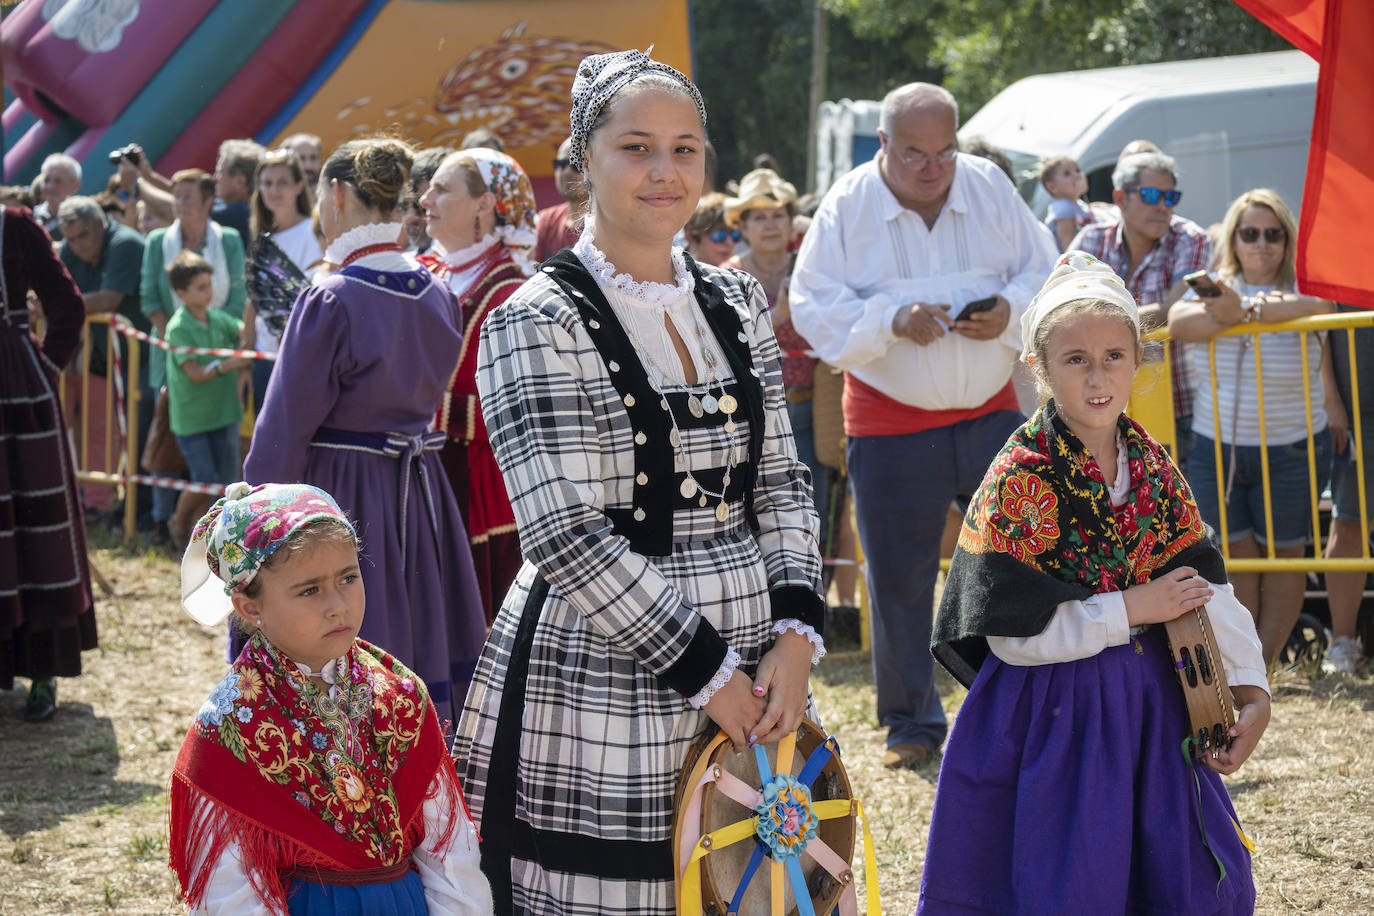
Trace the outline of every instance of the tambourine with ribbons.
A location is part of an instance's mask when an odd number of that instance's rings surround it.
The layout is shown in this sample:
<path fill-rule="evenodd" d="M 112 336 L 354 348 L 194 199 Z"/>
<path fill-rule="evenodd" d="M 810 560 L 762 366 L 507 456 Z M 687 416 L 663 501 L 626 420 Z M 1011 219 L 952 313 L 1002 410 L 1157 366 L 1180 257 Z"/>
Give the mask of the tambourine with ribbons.
<path fill-rule="evenodd" d="M 674 856 L 679 916 L 774 916 L 830 914 L 837 909 L 844 916 L 857 916 L 857 897 L 851 865 L 858 828 L 862 825 L 868 914 L 880 916 L 875 854 L 869 826 L 840 760 L 838 741 L 805 719 L 797 731 L 771 746 L 756 746 L 737 754 L 724 732 L 701 739 L 689 751 L 678 785 L 674 837 Z M 768 879 L 755 879 L 767 859 Z"/>

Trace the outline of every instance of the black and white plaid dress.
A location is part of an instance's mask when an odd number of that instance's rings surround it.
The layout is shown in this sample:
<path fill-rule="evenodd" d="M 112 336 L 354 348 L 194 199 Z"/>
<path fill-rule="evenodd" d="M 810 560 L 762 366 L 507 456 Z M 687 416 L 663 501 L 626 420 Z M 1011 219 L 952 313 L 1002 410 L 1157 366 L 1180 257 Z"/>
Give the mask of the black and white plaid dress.
<path fill-rule="evenodd" d="M 724 522 L 717 519 L 718 500 L 682 496 L 683 471 L 675 465 L 671 422 L 627 334 L 597 284 L 575 255 L 565 249 L 488 318 L 482 332 L 478 377 L 482 410 L 514 509 L 525 562 L 493 626 L 459 722 L 455 752 L 469 802 L 483 836 L 483 863 L 501 913 L 569 914 L 673 914 L 671 842 L 674 785 L 691 742 L 713 725 L 688 703 L 716 674 L 729 646 L 739 652 L 750 675 L 771 642 L 774 620 L 797 618 L 821 631 L 824 611 L 816 521 L 806 469 L 797 459 L 781 383 L 779 357 L 764 296 L 756 282 L 743 273 L 686 263 L 694 274 L 696 302 L 730 370 L 724 389 L 739 401 L 734 434 L 726 433 L 724 412 L 694 418 L 685 406 L 690 393 L 704 394 L 705 385 L 667 389 L 694 477 L 718 493 L 731 450 L 736 450 Z"/>

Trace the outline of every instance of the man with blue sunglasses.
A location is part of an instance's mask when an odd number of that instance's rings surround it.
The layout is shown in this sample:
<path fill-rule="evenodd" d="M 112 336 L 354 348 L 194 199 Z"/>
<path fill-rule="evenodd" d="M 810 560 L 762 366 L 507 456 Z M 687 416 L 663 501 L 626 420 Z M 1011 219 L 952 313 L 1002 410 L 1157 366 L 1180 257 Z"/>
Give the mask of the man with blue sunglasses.
<path fill-rule="evenodd" d="M 1081 230 L 1068 247 L 1083 250 L 1103 261 L 1122 277 L 1139 304 L 1142 327 L 1155 327 L 1165 323 L 1170 307 L 1188 290 L 1182 278 L 1192 271 L 1207 268 L 1212 256 L 1212 241 L 1201 226 L 1173 213 L 1183 194 L 1177 189 L 1178 172 L 1175 160 L 1159 151 L 1123 155 L 1113 174 L 1113 200 L 1120 212 L 1120 220 L 1090 225 Z M 1177 439 L 1175 457 L 1181 466 L 1191 447 L 1191 420 L 1194 384 L 1182 344 L 1172 343 L 1171 347 L 1173 399 Z"/>

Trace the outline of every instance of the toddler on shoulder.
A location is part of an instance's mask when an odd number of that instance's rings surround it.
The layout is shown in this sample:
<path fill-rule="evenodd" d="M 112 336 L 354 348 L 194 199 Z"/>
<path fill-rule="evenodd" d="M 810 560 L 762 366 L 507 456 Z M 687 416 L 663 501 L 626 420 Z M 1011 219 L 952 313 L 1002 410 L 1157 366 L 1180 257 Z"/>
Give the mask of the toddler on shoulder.
<path fill-rule="evenodd" d="M 251 635 L 237 660 L 197 713 L 176 760 L 171 788 L 170 861 L 192 913 L 328 914 L 345 912 L 488 914 L 493 911 L 489 886 L 479 867 L 478 838 L 425 683 L 384 651 L 357 638 L 366 605 L 355 529 L 328 494 L 308 485 L 235 483 L 197 524 L 182 562 L 182 605 L 201 624 L 215 626 L 230 612 Z"/>
<path fill-rule="evenodd" d="M 1094 221 L 1092 211 L 1082 199 L 1088 190 L 1088 181 L 1078 164 L 1071 156 L 1054 156 L 1041 163 L 1040 181 L 1052 198 L 1044 221 L 1056 239 L 1060 251 L 1064 251 L 1080 229 Z"/>

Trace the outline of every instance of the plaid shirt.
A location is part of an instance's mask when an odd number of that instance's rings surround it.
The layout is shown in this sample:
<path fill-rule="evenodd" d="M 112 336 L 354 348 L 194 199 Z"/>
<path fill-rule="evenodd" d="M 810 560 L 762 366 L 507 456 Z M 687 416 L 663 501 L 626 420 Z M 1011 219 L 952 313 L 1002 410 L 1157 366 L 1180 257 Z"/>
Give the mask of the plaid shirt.
<path fill-rule="evenodd" d="M 1138 266 L 1134 274 L 1128 277 L 1129 254 L 1121 221 L 1085 226 L 1070 244 L 1069 248 L 1083 250 L 1107 264 L 1121 276 L 1140 305 L 1164 302 L 1175 282 L 1190 272 L 1208 267 L 1211 260 L 1213 245 L 1205 230 L 1191 221 L 1175 215 L 1165 236 L 1159 240 Z M 1171 342 L 1171 369 L 1175 418 L 1192 416 L 1193 388 L 1190 368 L 1184 345 Z"/>

